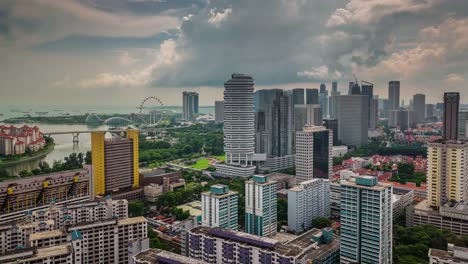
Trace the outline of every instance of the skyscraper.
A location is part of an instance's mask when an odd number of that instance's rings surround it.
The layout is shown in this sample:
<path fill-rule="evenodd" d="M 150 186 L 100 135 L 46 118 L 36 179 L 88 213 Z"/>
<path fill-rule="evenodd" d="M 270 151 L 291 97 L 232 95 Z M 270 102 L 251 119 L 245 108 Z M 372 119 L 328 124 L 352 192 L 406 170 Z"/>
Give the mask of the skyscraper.
<path fill-rule="evenodd" d="M 238 193 L 233 191 L 229 191 L 229 186 L 221 184 L 215 184 L 210 187 L 210 191 L 201 194 L 202 212 L 202 225 L 212 227 L 220 227 L 234 230 L 238 230 Z"/>
<path fill-rule="evenodd" d="M 338 138 L 343 144 L 358 147 L 367 143 L 368 133 L 368 105 L 367 96 L 359 95 L 343 95 L 333 97 L 334 114 L 333 119 L 337 119 L 338 123 Z"/>
<path fill-rule="evenodd" d="M 415 94 L 413 97 L 413 107 L 415 123 L 423 123 L 425 120 L 425 105 L 426 107 L 425 100 L 425 95 L 423 94 Z"/>
<path fill-rule="evenodd" d="M 338 145 L 339 141 L 338 140 L 338 121 L 335 119 L 325 119 L 324 122 L 324 126 L 328 129 L 332 131 L 333 137 L 333 146 L 334 146 Z"/>
<path fill-rule="evenodd" d="M 219 123 L 223 123 L 224 119 L 224 101 L 215 101 L 215 122 Z"/>
<path fill-rule="evenodd" d="M 293 90 L 293 103 L 296 104 L 304 104 L 304 89 L 302 88 L 296 88 L 294 89 Z"/>
<path fill-rule="evenodd" d="M 105 132 L 92 132 L 91 135 L 93 170 L 94 186 L 94 195 L 102 195 L 111 193 L 134 187 L 139 187 L 139 159 L 138 144 L 139 134 L 138 130 L 132 129 L 128 129 L 126 133 L 126 138 L 117 138 L 105 139 Z"/>
<path fill-rule="evenodd" d="M 252 175 L 256 168 L 252 165 L 255 148 L 255 124 L 254 101 L 254 83 L 252 77 L 242 74 L 232 74 L 232 78 L 225 82 L 224 101 L 224 148 L 226 155 L 226 164 L 217 164 L 217 169 L 216 174 L 222 176 L 247 177 Z"/>
<path fill-rule="evenodd" d="M 326 86 L 325 84 L 321 84 L 320 87 L 319 99 L 319 103 L 321 107 L 322 112 L 322 116 L 325 118 L 328 117 L 329 113 L 329 104 L 328 91 L 326 90 Z"/>
<path fill-rule="evenodd" d="M 458 123 L 458 136 L 460 137 L 464 137 L 468 138 L 468 132 L 467 128 L 468 124 L 468 111 L 461 111 L 459 112 Z"/>
<path fill-rule="evenodd" d="M 443 135 L 445 140 L 457 140 L 458 136 L 458 118 L 459 104 L 460 96 L 458 92 L 445 92 L 444 95 L 444 102 L 443 125 Z"/>
<path fill-rule="evenodd" d="M 352 95 L 352 89 L 354 85 L 354 82 L 349 82 L 348 87 L 348 95 Z"/>
<path fill-rule="evenodd" d="M 183 109 L 182 118 L 185 120 L 194 120 L 195 114 L 198 113 L 198 93 L 194 92 L 190 92 L 184 91 L 183 94 Z"/>
<path fill-rule="evenodd" d="M 362 82 L 362 90 L 361 94 L 367 96 L 368 102 L 368 118 L 369 116 L 368 123 L 368 128 L 374 129 L 377 125 L 378 119 L 378 99 L 375 103 L 374 99 L 373 88 L 373 84 L 369 82 L 363 81 Z"/>
<path fill-rule="evenodd" d="M 331 131 L 321 126 L 306 126 L 303 130 L 296 132 L 296 182 L 299 183 L 315 178 L 321 178 L 330 179 L 332 172 L 332 146 L 333 136 Z"/>
<path fill-rule="evenodd" d="M 369 176 L 359 176 L 352 180 L 341 182 L 341 195 L 340 199 L 341 211 L 341 242 L 340 247 L 341 263 L 346 264 L 355 263 L 372 264 L 376 263 L 383 264 L 388 264 L 392 263 L 392 185 L 385 183 L 379 183 L 377 177 Z"/>
<path fill-rule="evenodd" d="M 306 104 L 318 104 L 319 102 L 319 93 L 318 89 L 306 89 Z"/>
<path fill-rule="evenodd" d="M 435 117 L 434 110 L 435 107 L 434 104 L 426 104 L 425 107 L 425 119 L 431 119 Z"/>
<path fill-rule="evenodd" d="M 256 92 L 260 98 L 256 115 L 256 153 L 266 153 L 266 158 L 265 162 L 259 161 L 257 163 L 259 170 L 263 171 L 268 170 L 278 170 L 287 168 L 294 165 L 293 144 L 292 132 L 294 128 L 292 127 L 293 123 L 291 119 L 293 107 L 292 109 L 293 98 L 290 92 L 279 89 L 273 89 L 269 90 L 261 90 Z"/>
<path fill-rule="evenodd" d="M 338 90 L 337 82 L 335 81 L 333 82 L 332 83 L 332 95 L 337 93 L 338 92 L 337 88 Z"/>
<path fill-rule="evenodd" d="M 295 105 L 294 108 L 294 117 L 295 131 L 299 131 L 303 130 L 303 127 L 307 125 L 321 126 L 322 124 L 322 113 L 320 105 L 316 104 L 317 105 Z"/>
<path fill-rule="evenodd" d="M 351 88 L 351 94 L 354 95 L 360 95 L 361 93 L 361 88 L 358 83 L 354 83 L 354 84 Z"/>
<path fill-rule="evenodd" d="M 322 179 L 312 179 L 300 183 L 292 188 L 288 189 L 288 230 L 294 232 L 302 232 L 311 228 L 313 220 L 318 217 L 330 217 L 330 181 Z"/>
<path fill-rule="evenodd" d="M 248 233 L 260 236 L 274 236 L 277 232 L 277 182 L 272 180 L 267 176 L 254 175 L 253 178 L 245 182 L 245 231 Z"/>
<path fill-rule="evenodd" d="M 389 93 L 388 98 L 389 102 L 388 106 L 389 112 L 390 113 L 391 110 L 396 110 L 400 108 L 400 81 L 391 81 L 389 82 L 388 95 Z M 396 124 L 396 116 L 389 114 L 389 124 L 391 126 L 395 126 Z"/>

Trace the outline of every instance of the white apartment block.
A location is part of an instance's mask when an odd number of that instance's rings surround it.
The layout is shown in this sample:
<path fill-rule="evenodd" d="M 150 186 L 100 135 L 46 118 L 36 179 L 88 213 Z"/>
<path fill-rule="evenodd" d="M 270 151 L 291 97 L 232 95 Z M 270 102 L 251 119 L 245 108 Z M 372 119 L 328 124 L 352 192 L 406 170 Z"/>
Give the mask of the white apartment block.
<path fill-rule="evenodd" d="M 254 175 L 252 179 L 245 182 L 245 231 L 248 233 L 260 236 L 274 236 L 277 232 L 277 182 L 269 179 L 269 177 L 264 175 Z"/>
<path fill-rule="evenodd" d="M 313 219 L 320 217 L 330 218 L 330 181 L 323 179 L 310 179 L 312 180 L 305 181 L 296 186 L 288 190 L 288 230 L 297 233 L 305 231 L 311 228 Z"/>
<path fill-rule="evenodd" d="M 233 191 L 229 191 L 229 186 L 220 184 L 210 186 L 210 191 L 201 194 L 202 214 L 202 225 L 210 227 L 220 227 L 234 230 L 238 230 L 238 193 Z"/>

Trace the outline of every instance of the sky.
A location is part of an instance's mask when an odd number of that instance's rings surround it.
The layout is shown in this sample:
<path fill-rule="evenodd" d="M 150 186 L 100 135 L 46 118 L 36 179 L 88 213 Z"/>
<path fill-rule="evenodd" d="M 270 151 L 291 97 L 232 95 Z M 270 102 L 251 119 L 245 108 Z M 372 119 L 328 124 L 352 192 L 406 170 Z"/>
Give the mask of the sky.
<path fill-rule="evenodd" d="M 348 82 L 356 78 L 374 83 L 374 89 L 380 98 L 387 98 L 388 80 L 401 80 L 401 96 L 407 103 L 413 94 L 424 93 L 429 104 L 441 101 L 444 91 L 461 91 L 462 102 L 468 103 L 468 1 L 462 0 L 219 0 L 1 0 L 0 5 L 0 105 L 42 105 L 136 105 L 146 96 L 157 96 L 167 105 L 181 105 L 183 91 L 196 91 L 200 93 L 200 105 L 210 105 L 223 98 L 223 84 L 234 71 L 254 76 L 256 89 L 275 88 L 318 88 L 320 83 L 326 83 L 331 90 L 331 82 L 336 80 L 340 91 L 347 92 Z"/>

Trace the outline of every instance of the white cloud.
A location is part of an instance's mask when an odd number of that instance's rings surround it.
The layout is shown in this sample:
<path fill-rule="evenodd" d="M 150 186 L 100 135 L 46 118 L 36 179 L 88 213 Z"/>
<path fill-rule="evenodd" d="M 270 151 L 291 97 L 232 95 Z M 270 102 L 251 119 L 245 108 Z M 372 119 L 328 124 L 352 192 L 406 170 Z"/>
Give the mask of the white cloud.
<path fill-rule="evenodd" d="M 373 23 L 388 15 L 401 12 L 406 12 L 415 13 L 432 7 L 444 0 L 427 0 L 423 1 L 407 0 L 351 0 L 346 6 L 345 8 L 339 8 L 331 15 L 326 24 L 327 27 L 343 26 L 349 24 L 359 24 L 363 25 Z"/>
<path fill-rule="evenodd" d="M 118 60 L 120 64 L 124 66 L 128 66 L 133 64 L 137 62 L 138 60 L 130 55 L 128 51 L 125 51 L 121 53 Z"/>
<path fill-rule="evenodd" d="M 211 8 L 209 12 L 210 14 L 210 18 L 208 19 L 208 23 L 209 23 L 215 26 L 215 27 L 219 27 L 223 21 L 227 19 L 231 14 L 232 12 L 232 8 L 227 8 L 225 9 L 221 12 L 217 12 L 217 11 L 214 7 L 212 10 Z"/>
<path fill-rule="evenodd" d="M 297 73 L 297 76 L 309 79 L 320 80 L 327 81 L 339 79 L 343 76 L 342 75 L 339 71 L 329 71 L 328 67 L 324 65 L 317 67 L 307 71 L 302 71 Z"/>
<path fill-rule="evenodd" d="M 161 44 L 158 52 L 155 57 L 154 61 L 149 65 L 143 69 L 126 74 L 120 74 L 108 72 L 100 73 L 92 78 L 82 80 L 78 82 L 78 86 L 84 88 L 111 88 L 120 87 L 127 88 L 147 86 L 153 81 L 152 77 L 154 77 L 153 73 L 158 71 L 162 67 L 169 67 L 177 63 L 182 59 L 180 55 L 177 51 L 177 43 L 171 39 L 165 41 Z"/>
<path fill-rule="evenodd" d="M 448 83 L 461 83 L 465 81 L 464 77 L 462 75 L 458 74 L 451 73 L 449 74 L 448 74 L 445 80 Z"/>

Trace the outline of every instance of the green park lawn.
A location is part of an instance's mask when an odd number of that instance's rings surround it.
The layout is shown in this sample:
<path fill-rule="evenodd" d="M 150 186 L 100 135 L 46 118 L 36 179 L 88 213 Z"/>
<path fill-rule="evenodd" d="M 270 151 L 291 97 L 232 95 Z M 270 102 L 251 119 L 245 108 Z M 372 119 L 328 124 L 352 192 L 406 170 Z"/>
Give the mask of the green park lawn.
<path fill-rule="evenodd" d="M 192 168 L 197 169 L 201 169 L 201 170 L 205 169 L 209 167 L 209 162 L 210 162 L 207 158 L 203 158 L 198 160 L 197 161 L 197 162 L 191 166 Z"/>

